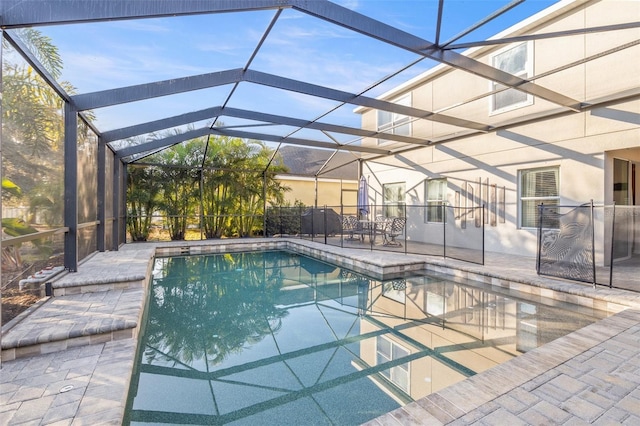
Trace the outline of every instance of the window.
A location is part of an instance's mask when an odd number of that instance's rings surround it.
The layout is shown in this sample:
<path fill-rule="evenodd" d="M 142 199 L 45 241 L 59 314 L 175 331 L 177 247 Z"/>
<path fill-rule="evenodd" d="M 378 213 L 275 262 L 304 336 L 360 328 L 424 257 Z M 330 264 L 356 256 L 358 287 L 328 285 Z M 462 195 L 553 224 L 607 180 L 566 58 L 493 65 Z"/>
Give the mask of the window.
<path fill-rule="evenodd" d="M 515 76 L 526 79 L 533 74 L 533 66 L 532 43 L 525 42 L 509 49 L 501 52 L 492 57 L 492 66 Z M 499 92 L 491 96 L 491 113 L 498 113 L 533 104 L 533 96 L 515 89 L 507 89 Z M 492 82 L 491 90 L 498 90 L 504 88 L 505 86 L 496 82 Z"/>
<path fill-rule="evenodd" d="M 390 184 L 383 184 L 383 203 L 384 215 L 387 217 L 404 217 L 405 191 L 405 183 L 392 183 Z"/>
<path fill-rule="evenodd" d="M 447 179 L 432 179 L 427 181 L 426 180 L 425 188 L 426 212 L 425 219 L 425 223 L 430 222 L 438 222 L 440 223 L 444 222 L 445 214 L 446 197 L 447 187 Z"/>
<path fill-rule="evenodd" d="M 382 336 L 377 336 L 376 355 L 377 365 L 381 365 L 391 361 L 405 357 L 410 355 L 409 351 L 396 343 Z M 402 390 L 407 393 L 409 392 L 409 363 L 405 363 L 390 368 L 386 370 L 381 371 L 380 374 L 385 377 L 400 388 Z"/>
<path fill-rule="evenodd" d="M 378 110 L 377 115 L 377 131 L 382 132 L 406 136 L 410 136 L 411 132 L 411 118 L 403 115 L 387 111 Z M 411 106 L 411 98 L 410 93 L 391 102 L 404 106 Z M 377 144 L 381 144 L 387 142 L 387 140 L 379 139 Z"/>
<path fill-rule="evenodd" d="M 539 223 L 539 216 L 538 207 L 542 202 L 546 205 L 557 206 L 559 203 L 559 167 L 544 168 L 525 170 L 520 171 L 520 204 L 521 222 L 520 224 L 522 228 L 531 228 L 538 227 Z M 557 220 L 545 221 L 545 228 L 558 228 Z"/>

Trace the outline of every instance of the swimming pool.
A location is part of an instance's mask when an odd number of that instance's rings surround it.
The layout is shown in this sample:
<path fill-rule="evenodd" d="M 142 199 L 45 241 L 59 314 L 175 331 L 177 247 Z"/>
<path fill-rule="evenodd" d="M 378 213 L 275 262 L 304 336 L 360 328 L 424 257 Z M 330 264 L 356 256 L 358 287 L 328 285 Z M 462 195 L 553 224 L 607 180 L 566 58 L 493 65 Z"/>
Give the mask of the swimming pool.
<path fill-rule="evenodd" d="M 603 313 L 554 301 L 542 301 L 437 276 L 404 277 L 384 282 L 301 255 L 280 251 L 255 252 L 162 258 L 156 259 L 146 319 L 129 395 L 125 424 L 359 424 L 420 398 L 604 317 Z"/>

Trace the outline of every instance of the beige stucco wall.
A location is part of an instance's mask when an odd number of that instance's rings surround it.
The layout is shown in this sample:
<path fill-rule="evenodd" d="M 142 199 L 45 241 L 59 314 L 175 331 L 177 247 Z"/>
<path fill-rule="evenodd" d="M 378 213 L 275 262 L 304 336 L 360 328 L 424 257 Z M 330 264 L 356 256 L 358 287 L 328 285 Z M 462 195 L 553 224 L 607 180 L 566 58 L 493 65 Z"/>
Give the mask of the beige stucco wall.
<path fill-rule="evenodd" d="M 285 200 L 293 205 L 296 200 L 303 202 L 307 206 L 312 206 L 316 205 L 316 187 L 317 189 L 317 206 L 326 206 L 338 208 L 344 204 L 345 213 L 352 214 L 351 212 L 346 210 L 353 207 L 354 212 L 357 201 L 357 191 L 358 185 L 357 181 L 349 180 L 323 179 L 318 179 L 301 177 L 281 175 L 277 179 L 292 190 L 285 192 Z"/>
<path fill-rule="evenodd" d="M 610 164 L 607 153 L 616 150 L 617 155 L 636 161 L 640 156 L 640 100 L 632 100 L 582 112 L 566 114 L 555 118 L 463 138 L 365 164 L 364 173 L 373 186 L 373 193 L 379 193 L 383 183 L 404 182 L 411 191 L 407 196 L 406 203 L 424 202 L 424 183 L 426 179 L 444 177 L 448 180 L 448 202 L 453 206 L 456 191 L 460 192 L 463 203 L 465 183 L 470 182 L 479 190 L 478 180 L 505 190 L 504 223 L 486 227 L 486 250 L 533 256 L 537 245 L 536 230 L 518 228 L 518 178 L 520 170 L 541 167 L 558 166 L 560 170 L 560 203 L 566 205 L 576 205 L 592 201 L 597 204 L 610 203 L 612 198 L 607 175 Z M 640 46 L 636 45 L 536 80 L 538 84 L 566 95 L 580 102 L 598 101 L 602 97 L 637 89 L 640 83 Z M 534 73 L 538 75 L 640 38 L 640 29 L 627 30 L 532 41 L 534 52 Z M 490 82 L 459 70 L 448 71 L 443 68 L 409 86 L 412 93 L 412 106 L 431 111 L 437 111 L 489 92 Z M 555 12 L 552 20 L 543 25 L 525 24 L 533 34 L 628 22 L 630 16 L 640 16 L 640 2 L 604 0 L 568 10 L 568 6 Z M 538 98 L 531 105 L 499 114 L 490 114 L 489 96 L 447 110 L 442 113 L 474 121 L 496 125 L 515 119 L 561 111 L 559 106 Z M 462 129 L 426 120 L 416 120 L 412 126 L 412 135 L 428 139 L 440 137 Z M 597 260 L 602 263 L 605 232 L 602 226 L 596 230 Z M 376 111 L 363 110 L 362 127 L 376 129 Z M 476 59 L 490 64 L 490 54 L 499 48 L 485 48 Z M 400 93 L 389 93 L 390 100 Z M 376 144 L 372 139 L 363 143 Z"/>
<path fill-rule="evenodd" d="M 441 283 L 430 281 L 428 286 L 422 285 L 419 279 L 413 284 L 411 279 L 406 279 L 405 301 L 395 300 L 392 295 L 385 294 L 381 283 L 375 282 L 370 283 L 367 303 L 372 302 L 367 311 L 376 314 L 376 320 L 388 327 L 398 327 L 408 339 L 386 332 L 383 337 L 413 355 L 423 348 L 441 351 L 442 356 L 474 372 L 479 373 L 521 354 L 518 344 L 523 338 L 518 326 L 518 303 L 503 296 L 489 293 L 483 293 L 480 289 Z M 425 356 L 412 361 L 408 369 L 408 393 L 414 400 L 425 397 L 465 378 L 461 372 L 434 356 Z M 360 340 L 360 358 L 371 366 L 378 365 L 376 340 L 381 337 Z M 370 321 L 370 316 L 365 314 L 360 322 L 360 335 L 379 332 L 381 328 L 378 323 Z M 449 325 L 445 327 L 438 327 L 436 317 L 444 314 Z M 492 309 L 477 308 L 481 304 L 492 304 Z M 403 327 L 410 322 L 412 327 Z M 381 382 L 380 388 L 386 389 Z M 452 293 L 445 293 L 445 288 Z M 426 322 L 420 326 L 420 321 Z"/>

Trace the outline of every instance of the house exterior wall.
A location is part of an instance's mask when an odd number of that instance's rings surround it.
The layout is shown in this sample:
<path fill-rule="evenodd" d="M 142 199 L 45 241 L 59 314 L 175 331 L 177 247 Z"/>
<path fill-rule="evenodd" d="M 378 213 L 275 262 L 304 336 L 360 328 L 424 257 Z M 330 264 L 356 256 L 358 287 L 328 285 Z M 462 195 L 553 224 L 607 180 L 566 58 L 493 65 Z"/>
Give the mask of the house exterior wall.
<path fill-rule="evenodd" d="M 448 186 L 447 203 L 453 206 L 458 198 L 461 204 L 490 202 L 482 187 L 495 187 L 498 194 L 504 191 L 504 203 L 497 206 L 504 220 L 485 227 L 485 250 L 534 257 L 537 245 L 537 230 L 519 227 L 519 175 L 522 170 L 553 166 L 559 167 L 559 205 L 578 205 L 592 201 L 596 204 L 611 203 L 613 199 L 610 172 L 614 154 L 640 163 L 640 100 L 623 101 L 578 113 L 572 112 L 541 120 L 538 116 L 563 111 L 562 107 L 536 97 L 530 105 L 495 114 L 490 111 L 490 96 L 483 96 L 492 89 L 490 81 L 462 71 L 440 66 L 384 95 L 387 100 L 411 91 L 412 106 L 494 126 L 499 130 L 476 134 L 366 163 L 364 174 L 373 186 L 373 192 L 380 194 L 382 183 L 406 182 L 408 205 L 424 202 L 426 180 L 446 177 Z M 534 82 L 582 102 L 594 101 L 638 88 L 640 81 L 640 46 L 636 44 L 587 62 L 568 67 L 563 66 L 640 39 L 640 29 L 635 29 L 531 41 L 534 75 L 547 75 Z M 630 16 L 640 16 L 640 2 L 602 1 L 566 1 L 512 29 L 508 35 L 544 33 L 627 22 Z M 463 129 L 427 120 L 413 120 L 411 136 L 432 140 L 451 135 Z M 490 65 L 492 55 L 506 48 L 493 46 L 469 50 L 465 54 Z M 596 262 L 604 262 L 604 225 L 596 228 Z M 376 129 L 376 111 L 361 109 L 363 128 Z M 508 121 L 537 117 L 527 124 L 507 126 Z M 375 146 L 379 141 L 369 138 L 363 144 Z"/>
<path fill-rule="evenodd" d="M 285 203 L 290 203 L 292 206 L 296 201 L 300 201 L 306 206 L 312 206 L 316 205 L 316 187 L 317 189 L 317 206 L 327 206 L 336 209 L 340 209 L 340 205 L 344 205 L 345 210 L 351 208 L 353 212 L 344 212 L 350 214 L 355 214 L 357 199 L 357 192 L 358 182 L 351 180 L 327 179 L 318 179 L 293 176 L 281 175 L 276 178 L 283 184 L 291 189 L 285 193 Z"/>

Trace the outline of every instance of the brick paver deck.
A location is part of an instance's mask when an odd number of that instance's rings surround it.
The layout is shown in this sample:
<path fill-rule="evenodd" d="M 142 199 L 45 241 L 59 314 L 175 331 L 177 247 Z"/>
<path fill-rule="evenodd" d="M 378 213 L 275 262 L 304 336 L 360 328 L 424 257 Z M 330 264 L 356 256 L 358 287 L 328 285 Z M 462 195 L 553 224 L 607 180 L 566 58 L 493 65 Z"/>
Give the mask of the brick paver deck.
<path fill-rule="evenodd" d="M 640 424 L 640 294 L 562 281 L 536 276 L 533 260 L 488 254 L 485 266 L 438 258 L 332 247 L 300 240 L 240 240 L 125 245 L 119 252 L 98 253 L 80 266 L 79 272 L 65 275 L 54 283 L 54 297 L 40 303 L 39 307 L 3 328 L 0 379 L 0 425 L 35 424 L 121 424 L 137 345 L 137 338 L 153 256 L 158 249 L 168 253 L 247 250 L 265 245 L 269 248 L 289 248 L 378 276 L 423 268 L 427 259 L 429 270 L 449 273 L 499 286 L 616 312 L 614 315 L 371 421 L 369 425 L 444 424 Z"/>

